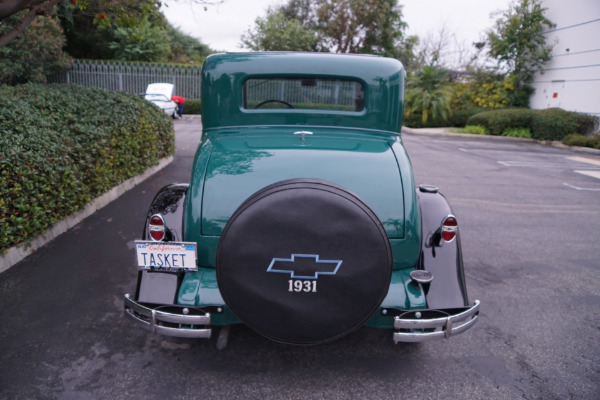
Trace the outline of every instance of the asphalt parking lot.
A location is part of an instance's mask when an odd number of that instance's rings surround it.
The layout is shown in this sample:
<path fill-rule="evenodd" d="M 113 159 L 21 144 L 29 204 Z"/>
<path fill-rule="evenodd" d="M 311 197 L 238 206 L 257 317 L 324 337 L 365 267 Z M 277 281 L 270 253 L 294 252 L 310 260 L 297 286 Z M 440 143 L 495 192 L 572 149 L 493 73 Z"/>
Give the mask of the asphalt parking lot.
<path fill-rule="evenodd" d="M 135 289 L 136 271 L 133 262 L 133 241 L 140 236 L 146 209 L 157 190 L 171 182 L 187 182 L 201 129 L 195 118 L 176 121 L 177 151 L 174 162 L 0 275 L 0 399 L 226 399 L 392 399 L 518 399 L 597 399 L 600 393 L 600 317 L 598 229 L 600 218 L 600 155 L 520 141 L 505 141 L 468 137 L 404 134 L 402 139 L 412 161 L 416 182 L 437 185 L 446 196 L 459 220 L 470 299 L 482 300 L 481 320 L 474 328 L 447 341 L 394 345 L 389 332 L 363 328 L 337 342 L 311 347 L 277 345 L 242 326 L 233 327 L 227 349 L 216 350 L 216 339 L 195 341 L 167 340 L 138 329 L 122 313 L 122 295 Z"/>

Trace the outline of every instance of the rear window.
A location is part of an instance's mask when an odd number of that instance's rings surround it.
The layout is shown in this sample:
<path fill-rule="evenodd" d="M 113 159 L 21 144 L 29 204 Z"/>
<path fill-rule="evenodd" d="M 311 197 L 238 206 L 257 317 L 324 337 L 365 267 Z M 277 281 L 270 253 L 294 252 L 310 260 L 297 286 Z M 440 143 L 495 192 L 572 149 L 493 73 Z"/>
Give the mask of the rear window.
<path fill-rule="evenodd" d="M 351 80 L 311 78 L 253 78 L 246 81 L 243 88 L 243 107 L 247 109 L 307 109 L 341 111 L 361 111 L 364 107 L 364 88 L 360 82 Z"/>

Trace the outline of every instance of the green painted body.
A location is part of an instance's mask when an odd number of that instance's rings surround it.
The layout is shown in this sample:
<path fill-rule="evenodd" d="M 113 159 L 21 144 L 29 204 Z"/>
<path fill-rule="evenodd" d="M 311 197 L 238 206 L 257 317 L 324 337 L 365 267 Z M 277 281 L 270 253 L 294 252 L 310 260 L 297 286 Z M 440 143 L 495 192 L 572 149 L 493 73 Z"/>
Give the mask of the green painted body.
<path fill-rule="evenodd" d="M 412 283 L 409 274 L 416 266 L 421 248 L 421 218 L 411 165 L 400 138 L 405 72 L 397 60 L 368 56 L 341 56 L 329 54 L 278 53 L 274 54 L 216 54 L 206 60 L 202 73 L 203 137 L 195 158 L 185 205 L 183 240 L 197 242 L 199 271 L 186 273 L 178 295 L 178 304 L 196 306 L 225 304 L 219 292 L 216 278 L 215 259 L 220 234 L 230 217 L 243 201 L 262 188 L 279 181 L 296 178 L 318 178 L 336 183 L 355 193 L 369 205 L 381 221 L 390 241 L 394 260 L 391 286 L 381 307 L 394 307 L 407 310 L 427 307 L 422 289 Z M 244 109 L 242 86 L 247 79 L 262 77 L 317 77 L 329 79 L 351 79 L 360 81 L 364 89 L 364 108 L 360 111 L 338 111 L 295 109 Z M 227 325 L 241 322 L 224 306 L 224 313 L 212 317 L 213 325 Z M 390 329 L 392 320 L 376 314 L 367 325 Z M 300 135 L 297 131 L 307 131 L 311 134 Z"/>

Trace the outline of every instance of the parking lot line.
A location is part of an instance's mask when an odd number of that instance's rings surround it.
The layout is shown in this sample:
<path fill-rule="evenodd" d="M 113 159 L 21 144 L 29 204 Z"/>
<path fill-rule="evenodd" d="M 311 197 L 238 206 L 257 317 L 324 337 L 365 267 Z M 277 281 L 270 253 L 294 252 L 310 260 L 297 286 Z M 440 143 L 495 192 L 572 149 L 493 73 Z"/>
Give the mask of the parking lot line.
<path fill-rule="evenodd" d="M 600 179 L 600 171 L 594 170 L 574 170 L 574 172 L 584 175 L 599 179 Z"/>
<path fill-rule="evenodd" d="M 578 156 L 575 156 L 571 157 L 567 157 L 567 159 L 575 161 L 581 162 L 598 166 L 600 166 L 600 158 L 582 157 Z"/>

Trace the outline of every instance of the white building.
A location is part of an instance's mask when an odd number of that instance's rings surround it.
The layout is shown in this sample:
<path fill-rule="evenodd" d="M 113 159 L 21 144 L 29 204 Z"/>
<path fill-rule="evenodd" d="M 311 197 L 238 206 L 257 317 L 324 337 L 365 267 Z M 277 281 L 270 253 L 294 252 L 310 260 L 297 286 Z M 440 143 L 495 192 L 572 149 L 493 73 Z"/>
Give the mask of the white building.
<path fill-rule="evenodd" d="M 548 19 L 555 23 L 556 27 L 546 32 L 547 44 L 555 44 L 552 53 L 552 59 L 545 65 L 545 72 L 536 74 L 533 84 L 535 91 L 530 100 L 530 108 L 541 109 L 559 107 L 569 111 L 576 111 L 600 116 L 600 0 L 541 0 L 542 6 L 547 9 L 545 15 Z"/>

